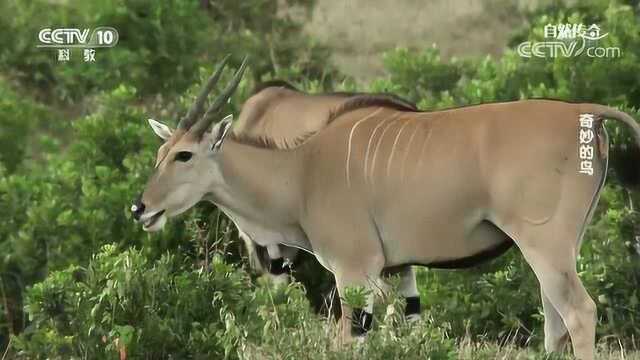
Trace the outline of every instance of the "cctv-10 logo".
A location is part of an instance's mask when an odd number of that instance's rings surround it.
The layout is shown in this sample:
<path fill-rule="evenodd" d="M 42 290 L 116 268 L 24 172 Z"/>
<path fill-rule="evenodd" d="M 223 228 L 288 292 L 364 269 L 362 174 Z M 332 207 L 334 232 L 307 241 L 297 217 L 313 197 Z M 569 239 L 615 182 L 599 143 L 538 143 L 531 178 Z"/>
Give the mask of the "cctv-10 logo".
<path fill-rule="evenodd" d="M 58 29 L 44 28 L 39 32 L 38 37 L 40 44 L 36 47 L 68 48 L 73 47 L 90 48 L 113 47 L 118 43 L 119 37 L 118 31 L 114 28 L 110 27 L 97 27 L 91 33 L 90 29 L 66 28 L 56 28 Z"/>

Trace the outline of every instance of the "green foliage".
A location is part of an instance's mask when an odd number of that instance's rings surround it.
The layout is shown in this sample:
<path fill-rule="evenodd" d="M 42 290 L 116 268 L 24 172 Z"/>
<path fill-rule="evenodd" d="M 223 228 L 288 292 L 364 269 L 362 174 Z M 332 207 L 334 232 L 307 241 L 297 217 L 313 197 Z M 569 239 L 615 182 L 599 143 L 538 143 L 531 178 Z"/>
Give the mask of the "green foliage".
<path fill-rule="evenodd" d="M 95 100 L 98 111 L 74 123 L 70 136 L 75 140 L 68 145 L 51 138 L 50 143 L 57 144 L 56 150 L 42 154 L 39 163 L 28 167 L 24 171 L 0 178 L 0 215 L 4 219 L 0 224 L 0 247 L 3 255 L 0 259 L 0 270 L 5 288 L 4 299 L 15 305 L 3 312 L 18 329 L 25 325 L 20 323 L 20 293 L 25 285 L 41 279 L 50 271 L 64 268 L 71 264 L 82 264 L 103 244 L 114 242 L 124 245 L 154 244 L 146 249 L 150 256 L 156 256 L 169 248 L 176 249 L 184 232 L 184 226 L 179 224 L 161 236 L 151 239 L 132 223 L 127 206 L 142 186 L 150 167 L 157 142 L 143 122 L 144 116 L 140 109 L 123 106 L 135 94 L 131 87 L 121 87 Z"/>
<path fill-rule="evenodd" d="M 211 62 L 227 53 L 234 54 L 231 63 L 237 65 L 245 54 L 252 58 L 252 68 L 256 76 L 279 73 L 279 69 L 298 68 L 300 76 L 321 77 L 336 73 L 326 69 L 323 59 L 327 56 L 327 50 L 299 34 L 300 25 L 287 17 L 277 16 L 277 2 L 258 0 L 240 2 L 234 1 L 210 1 L 205 7 L 198 1 L 158 0 L 130 0 L 110 2 L 96 1 L 74 2 L 69 1 L 53 2 L 42 0 L 26 2 L 11 0 L 0 3 L 0 28 L 5 29 L 0 34 L 0 70 L 26 83 L 40 87 L 55 100 L 77 100 L 91 90 L 110 90 L 124 83 L 134 86 L 143 95 L 160 93 L 179 94 L 197 79 L 199 64 Z M 82 49 L 72 49 L 69 62 L 58 62 L 56 50 L 37 48 L 37 35 L 45 26 L 90 29 L 100 26 L 111 26 L 119 31 L 119 43 L 113 48 L 96 50 L 96 62 L 84 62 Z M 303 6 L 309 1 L 298 0 L 289 2 Z"/>
<path fill-rule="evenodd" d="M 302 289 L 296 285 L 273 287 L 263 284 L 252 286 L 246 273 L 224 262 L 219 255 L 214 256 L 209 269 L 191 267 L 179 257 L 166 255 L 155 261 L 149 261 L 143 252 L 131 248 L 122 252 L 115 245 L 106 245 L 92 260 L 86 269 L 75 266 L 52 273 L 44 282 L 37 284 L 27 292 L 26 307 L 32 325 L 14 341 L 17 358 L 77 358 L 110 359 L 123 352 L 129 358 L 252 358 L 256 357 L 286 359 L 304 358 L 309 354 L 325 353 L 330 359 L 384 359 L 414 356 L 419 358 L 456 359 L 456 343 L 436 327 L 424 324 L 417 329 L 403 322 L 400 304 L 380 322 L 378 328 L 364 344 L 344 348 L 336 347 L 328 333 L 336 333 L 335 325 L 311 313 Z"/>
<path fill-rule="evenodd" d="M 47 150 L 45 144 L 41 144 L 39 134 L 50 132 L 55 133 L 59 131 L 60 125 L 60 116 L 52 113 L 50 108 L 35 102 L 16 93 L 7 82 L 0 78 L 0 124 L 0 162 L 10 174 L 21 166 L 26 158 L 37 158 L 40 151 Z"/>
<path fill-rule="evenodd" d="M 362 309 L 366 307 L 366 299 L 372 292 L 371 290 L 367 290 L 364 286 L 358 286 L 356 287 L 347 287 L 344 294 L 341 299 L 341 301 L 354 308 L 358 308 Z"/>
<path fill-rule="evenodd" d="M 577 8 L 562 8 L 532 18 L 530 27 L 525 28 L 525 35 L 516 36 L 511 49 L 507 49 L 501 59 L 457 60 L 443 61 L 435 47 L 419 52 L 411 52 L 405 49 L 398 49 L 387 54 L 384 59 L 391 76 L 372 83 L 372 89 L 380 91 L 387 89 L 409 97 L 427 109 L 441 108 L 495 101 L 503 101 L 543 97 L 561 99 L 576 102 L 591 102 L 640 108 L 639 86 L 640 62 L 640 38 L 636 16 L 631 7 L 608 2 L 590 1 L 591 5 Z M 589 57 L 585 55 L 570 57 L 522 57 L 514 50 L 521 41 L 542 41 L 545 24 L 597 23 L 608 35 L 596 45 L 602 47 L 620 47 L 623 56 L 616 58 Z"/>
<path fill-rule="evenodd" d="M 13 338 L 14 356 L 19 359 L 67 359 L 71 358 L 112 359 L 122 355 L 128 358 L 161 358 L 298 359 L 320 354 L 327 359 L 394 359 L 399 358 L 462 359 L 538 359 L 541 352 L 533 349 L 522 350 L 511 344 L 499 346 L 491 343 L 475 344 L 466 339 L 457 341 L 434 321 L 424 321 L 416 324 L 406 323 L 402 314 L 403 304 L 394 292 L 383 298 L 380 307 L 387 308 L 386 315 L 376 316 L 375 329 L 364 341 L 341 346 L 334 339 L 339 329 L 333 321 L 321 318 L 311 312 L 304 290 L 297 284 L 273 287 L 263 282 L 254 285 L 244 271 L 224 261 L 221 253 L 215 252 L 208 267 L 193 267 L 189 258 L 166 254 L 151 262 L 143 251 L 132 248 L 123 251 L 115 245 L 104 245 L 86 268 L 75 266 L 51 273 L 45 281 L 37 284 L 27 291 L 26 308 L 32 324 L 20 335 Z M 545 357 L 552 359 L 568 359 L 567 354 Z"/>
<path fill-rule="evenodd" d="M 233 316 L 247 310 L 251 300 L 244 294 L 250 280 L 246 274 L 223 262 L 220 257 L 214 257 L 210 269 L 193 270 L 180 257 L 165 255 L 153 262 L 149 261 L 143 252 L 132 248 L 121 252 L 115 245 L 105 245 L 85 270 L 74 266 L 52 274 L 48 279 L 29 290 L 26 306 L 32 324 L 15 342 L 20 355 L 26 358 L 38 358 L 46 354 L 48 358 L 82 358 L 103 359 L 112 358 L 120 351 L 132 358 L 206 358 L 222 358 L 229 350 L 232 333 L 225 333 Z"/>
<path fill-rule="evenodd" d="M 173 88 L 178 91 L 189 85 L 197 73 L 198 54 L 202 53 L 203 49 L 212 43 L 212 38 L 207 39 L 206 32 L 212 29 L 206 25 L 206 13 L 199 11 L 197 2 L 184 2 L 169 0 L 160 2 L 142 1 L 102 2 L 62 2 L 54 3 L 43 1 L 21 2 L 15 1 L 3 2 L 0 23 L 4 30 L 0 38 L 0 42 L 6 50 L 1 53 L 0 57 L 3 69 L 22 80 L 51 90 L 56 98 L 67 100 L 76 99 L 94 88 L 110 89 L 125 81 L 145 91 L 167 90 Z M 69 62 L 58 62 L 56 50 L 35 48 L 38 32 L 46 25 L 60 27 L 94 28 L 98 26 L 113 26 L 120 32 L 120 43 L 113 49 L 98 49 L 95 54 L 99 61 L 84 63 L 81 49 L 73 49 Z"/>
<path fill-rule="evenodd" d="M 7 205 L 0 210 L 7 221 L 0 226 L 3 241 L 0 245 L 6 248 L 3 264 L 7 267 L 20 264 L 20 268 L 34 269 L 34 262 L 46 261 L 47 267 L 56 269 L 81 260 L 87 247 L 98 249 L 100 245 L 117 239 L 120 244 L 141 244 L 143 232 L 131 223 L 128 213 L 128 206 L 145 179 L 157 143 L 143 122 L 144 115 L 139 109 L 122 106 L 123 102 L 129 100 L 134 94 L 132 88 L 121 87 L 99 100 L 98 111 L 74 123 L 72 135 L 75 140 L 61 153 L 46 154 L 44 161 L 48 166 L 41 171 L 31 170 L 28 176 L 18 174 L 4 178 L 0 182 L 0 196 Z M 153 241 L 158 245 L 178 234 L 170 230 L 167 235 Z"/>
<path fill-rule="evenodd" d="M 364 343 L 340 347 L 332 340 L 337 333 L 335 323 L 310 311 L 310 302 L 317 310 L 332 284 L 311 264 L 298 264 L 293 268 L 308 288 L 306 292 L 298 283 L 274 288 L 253 279 L 237 264 L 242 260 L 231 224 L 211 206 L 202 206 L 169 224 L 163 233 L 149 236 L 133 223 L 127 208 L 149 174 L 159 142 L 143 120 L 150 117 L 170 123 L 182 114 L 222 53 L 233 52 L 232 69 L 246 53 L 251 56 L 251 68 L 229 107 L 236 113 L 256 80 L 283 77 L 314 93 L 331 88 L 338 75 L 326 65 L 327 51 L 299 32 L 301 24 L 286 16 L 278 16 L 276 2 L 266 0 L 191 2 L 172 1 L 56 2 L 39 0 L 29 2 L 7 1 L 0 3 L 0 62 L 0 254 L 0 328 L 3 337 L 13 334 L 12 350 L 24 358 L 116 358 L 124 353 L 130 358 L 262 358 L 295 359 L 321 354 L 328 359 L 430 358 L 435 359 L 536 359 L 541 357 L 542 319 L 537 281 L 516 249 L 495 262 L 472 271 L 419 271 L 424 313 L 420 324 L 406 324 L 402 316 L 402 302 L 394 294 L 383 299 L 387 312 L 376 307 L 375 329 Z M 545 97 L 617 105 L 639 119 L 640 102 L 640 28 L 632 7 L 596 0 L 570 7 L 555 5 L 531 15 L 529 25 L 514 36 L 511 46 L 500 59 L 441 59 L 437 49 L 392 51 L 383 58 L 389 75 L 370 84 L 369 91 L 389 91 L 418 102 L 423 109 L 435 109 L 486 102 Z M 616 338 L 629 347 L 640 334 L 637 319 L 640 308 L 636 287 L 640 274 L 633 236 L 638 233 L 638 214 L 629 212 L 629 195 L 617 184 L 614 170 L 584 241 L 577 269 L 599 307 L 598 333 L 605 345 Z M 545 23 L 597 23 L 610 34 L 601 45 L 621 47 L 622 58 L 521 58 L 514 50 L 520 41 L 540 41 Z M 59 64 L 47 50 L 36 49 L 33 40 L 43 24 L 54 26 L 115 26 L 121 34 L 117 48 L 100 50 L 96 64 L 84 64 L 74 51 L 68 64 Z M 630 137 L 620 126 L 606 125 L 616 146 L 630 144 Z M 344 301 L 360 308 L 368 293 L 355 287 L 346 294 Z M 343 90 L 360 90 L 348 79 L 339 85 Z M 72 109 L 57 110 L 60 99 L 70 101 Z M 227 82 L 233 69 L 226 70 L 220 83 Z M 299 6 L 310 5 L 306 0 L 289 1 Z M 23 302 L 29 318 L 22 321 Z M 47 98 L 47 107 L 35 100 Z M 532 350 L 517 349 L 526 343 Z"/>

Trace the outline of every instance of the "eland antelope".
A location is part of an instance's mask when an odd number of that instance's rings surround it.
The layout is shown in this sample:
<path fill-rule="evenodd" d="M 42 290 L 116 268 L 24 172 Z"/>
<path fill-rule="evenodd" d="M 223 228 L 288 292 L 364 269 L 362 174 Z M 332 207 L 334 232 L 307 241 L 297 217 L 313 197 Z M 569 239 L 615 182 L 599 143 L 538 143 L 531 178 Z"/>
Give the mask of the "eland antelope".
<path fill-rule="evenodd" d="M 280 80 L 274 80 L 258 85 L 251 96 L 245 102 L 231 131 L 234 137 L 280 150 L 290 150 L 298 146 L 311 134 L 315 133 L 327 125 L 327 121 L 331 116 L 331 112 L 353 97 L 365 95 L 361 93 L 341 92 L 318 94 L 310 94 L 299 91 L 290 84 Z M 254 241 L 238 227 L 238 232 L 246 247 L 251 267 L 259 273 L 268 273 L 272 282 L 277 283 L 288 282 L 290 267 L 284 264 L 295 261 L 299 249 L 280 245 L 270 245 L 266 247 L 257 246 Z M 405 316 L 410 320 L 415 320 L 419 317 L 420 307 L 420 300 L 413 269 L 409 265 L 398 269 L 388 275 L 398 274 L 401 276 L 399 294 L 405 298 Z M 374 97 L 395 101 L 410 110 L 417 111 L 415 105 L 394 95 L 388 94 L 366 94 L 370 100 Z M 161 136 L 167 132 L 162 124 L 150 119 L 149 122 L 156 133 Z"/>
<path fill-rule="evenodd" d="M 233 135 L 231 115 L 212 125 L 224 104 L 237 85 L 245 67 L 244 63 L 230 83 L 200 119 L 206 93 L 213 86 L 211 81 L 159 151 L 155 169 L 133 213 L 146 231 L 160 231 L 167 219 L 188 209 L 201 200 L 211 200 L 260 246 L 282 244 L 312 252 L 321 264 L 334 274 L 339 293 L 352 286 L 374 287 L 385 269 L 413 264 L 448 267 L 496 256 L 515 244 L 539 280 L 545 319 L 545 347 L 549 352 L 562 348 L 569 336 L 577 358 L 591 360 L 594 354 L 596 307 L 579 279 L 575 265 L 583 233 L 592 216 L 606 176 L 608 160 L 608 139 L 602 120 L 614 119 L 633 129 L 635 143 L 640 147 L 640 127 L 628 114 L 603 105 L 546 100 L 529 100 L 476 105 L 440 111 L 420 112 L 404 108 L 392 100 L 356 96 L 330 112 L 327 125 L 291 150 L 283 150 Z M 367 309 L 352 309 L 342 303 L 344 337 L 352 337 L 351 326 L 368 327 L 373 300 L 368 298 Z M 638 173 L 638 161 L 629 165 L 628 170 Z"/>

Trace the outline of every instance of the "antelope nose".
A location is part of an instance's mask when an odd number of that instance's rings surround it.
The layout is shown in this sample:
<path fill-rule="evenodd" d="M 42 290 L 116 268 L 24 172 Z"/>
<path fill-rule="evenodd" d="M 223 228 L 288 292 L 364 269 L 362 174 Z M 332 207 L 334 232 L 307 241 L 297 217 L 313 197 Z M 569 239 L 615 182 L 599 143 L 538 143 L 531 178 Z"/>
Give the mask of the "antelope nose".
<path fill-rule="evenodd" d="M 143 213 L 144 213 L 145 207 L 144 202 L 143 204 L 140 198 L 136 200 L 135 200 L 131 207 L 131 211 L 134 219 L 138 221 Z"/>

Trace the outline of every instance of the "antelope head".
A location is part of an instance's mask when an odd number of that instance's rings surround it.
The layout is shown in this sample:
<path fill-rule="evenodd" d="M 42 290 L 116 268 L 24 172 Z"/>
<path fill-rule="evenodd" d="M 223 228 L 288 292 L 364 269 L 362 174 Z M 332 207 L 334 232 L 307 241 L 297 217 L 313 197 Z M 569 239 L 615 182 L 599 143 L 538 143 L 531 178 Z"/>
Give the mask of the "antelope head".
<path fill-rule="evenodd" d="M 246 58 L 228 85 L 212 103 L 206 112 L 204 110 L 206 99 L 218 80 L 227 61 L 228 55 L 218 65 L 187 114 L 180 119 L 178 126 L 175 130 L 153 119 L 148 120 L 155 134 L 164 140 L 163 145 L 158 149 L 154 172 L 141 195 L 136 199 L 131 207 L 131 211 L 135 220 L 141 223 L 145 231 L 159 231 L 165 225 L 167 218 L 175 216 L 189 209 L 202 199 L 208 191 L 223 181 L 218 164 L 218 157 L 224 139 L 231 125 L 232 115 L 228 116 L 211 126 L 219 116 L 220 111 L 238 86 L 246 66 Z"/>

